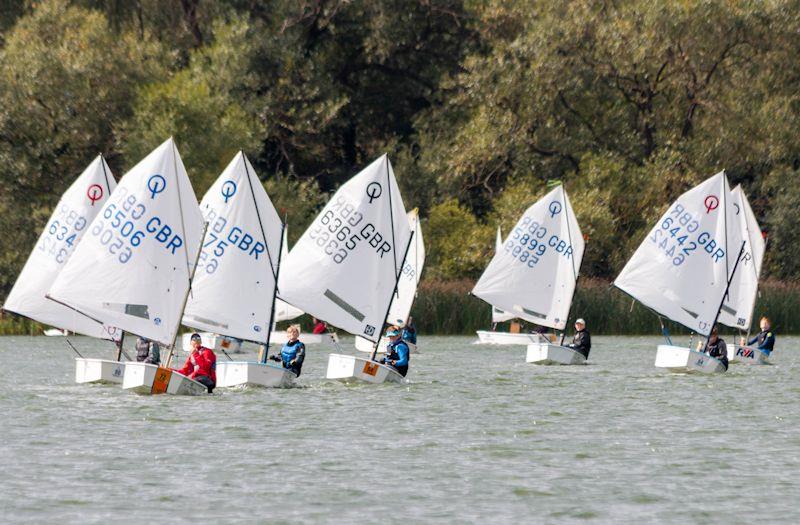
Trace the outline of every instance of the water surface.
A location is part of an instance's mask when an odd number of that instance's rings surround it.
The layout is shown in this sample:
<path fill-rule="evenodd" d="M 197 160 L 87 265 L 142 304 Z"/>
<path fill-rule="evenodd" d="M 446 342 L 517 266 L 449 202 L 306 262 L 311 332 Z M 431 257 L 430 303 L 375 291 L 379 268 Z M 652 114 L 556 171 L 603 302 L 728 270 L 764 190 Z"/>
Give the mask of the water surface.
<path fill-rule="evenodd" d="M 323 379 L 330 347 L 310 346 L 299 389 L 229 390 L 198 398 L 135 395 L 115 387 L 74 384 L 73 353 L 61 338 L 0 337 L 0 466 L 0 522 L 137 523 L 148 521 L 170 523 L 478 523 L 501 522 L 550 523 L 800 523 L 800 433 L 799 338 L 781 338 L 771 366 L 751 367 L 734 364 L 725 376 L 672 375 L 653 368 L 657 338 L 596 337 L 588 367 L 540 367 L 524 364 L 524 347 L 471 346 L 472 337 L 420 337 L 422 353 L 413 355 L 409 385 L 347 386 Z M 72 342 L 88 356 L 111 357 L 110 344 L 76 336 Z"/>

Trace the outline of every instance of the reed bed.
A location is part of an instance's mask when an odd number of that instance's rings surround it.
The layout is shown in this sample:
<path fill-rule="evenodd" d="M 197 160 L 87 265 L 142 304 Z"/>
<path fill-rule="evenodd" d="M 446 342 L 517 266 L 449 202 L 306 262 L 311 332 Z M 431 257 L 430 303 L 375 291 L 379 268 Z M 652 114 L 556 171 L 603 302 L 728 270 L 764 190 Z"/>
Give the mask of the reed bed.
<path fill-rule="evenodd" d="M 489 329 L 491 325 L 491 311 L 489 305 L 469 293 L 474 283 L 468 280 L 449 281 L 425 280 L 420 284 L 417 298 L 412 309 L 412 314 L 420 334 L 441 335 L 470 335 L 481 329 Z M 576 293 L 570 318 L 570 333 L 573 320 L 578 316 L 585 318 L 590 330 L 595 335 L 655 335 L 661 333 L 658 317 L 652 312 L 611 286 L 610 282 L 599 279 L 581 279 Z M 752 331 L 757 332 L 758 318 L 766 314 L 771 320 L 777 334 L 800 334 L 800 283 L 768 280 L 761 285 L 755 310 Z M 40 335 L 44 327 L 38 323 L 7 313 L 0 318 L 0 335 Z M 310 315 L 305 315 L 294 321 L 302 325 L 303 331 L 310 331 L 313 325 Z M 672 334 L 687 334 L 687 329 L 668 321 L 667 326 Z M 290 322 L 281 322 L 278 327 L 283 330 Z M 733 329 L 724 328 L 722 333 L 732 333 Z M 507 329 L 508 324 L 504 323 L 500 328 Z"/>

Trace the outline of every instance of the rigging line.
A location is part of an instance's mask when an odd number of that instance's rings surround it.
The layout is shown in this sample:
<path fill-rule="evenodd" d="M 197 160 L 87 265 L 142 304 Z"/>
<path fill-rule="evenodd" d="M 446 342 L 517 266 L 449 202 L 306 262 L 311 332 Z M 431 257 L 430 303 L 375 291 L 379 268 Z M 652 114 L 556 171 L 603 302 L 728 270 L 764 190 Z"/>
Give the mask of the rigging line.
<path fill-rule="evenodd" d="M 173 137 L 170 136 L 173 154 L 173 165 L 178 196 L 178 204 L 183 238 L 184 240 L 183 244 L 188 273 L 193 274 L 190 264 L 188 250 L 188 239 L 187 239 L 182 206 L 182 198 L 180 188 L 180 177 L 178 176 L 177 163 L 177 155 L 178 155 Z M 205 228 L 201 240 L 200 248 L 198 246 L 198 254 L 202 249 L 205 232 Z M 190 275 L 189 280 L 189 284 L 191 288 L 192 277 Z"/>
<path fill-rule="evenodd" d="M 399 276 L 402 271 L 402 266 L 398 272 L 396 253 L 396 244 L 393 214 L 391 180 L 389 170 L 389 163 L 388 154 L 384 154 L 387 180 L 387 190 L 389 194 L 389 205 L 390 221 L 392 237 L 392 244 L 394 268 L 395 278 L 399 280 Z"/>
<path fill-rule="evenodd" d="M 266 249 L 268 259 L 270 266 L 270 270 L 277 283 L 277 271 L 273 265 L 269 245 L 265 233 L 262 220 L 260 214 L 258 205 L 254 191 L 253 185 L 247 165 L 248 164 L 247 159 L 243 151 L 240 149 L 240 154 L 243 162 L 249 186 L 260 228 Z M 283 231 L 281 235 L 283 237 Z"/>
<path fill-rule="evenodd" d="M 109 180 L 109 177 L 106 168 L 106 163 L 104 157 L 101 152 L 100 156 L 101 164 L 106 184 L 106 188 L 110 197 L 111 191 Z"/>

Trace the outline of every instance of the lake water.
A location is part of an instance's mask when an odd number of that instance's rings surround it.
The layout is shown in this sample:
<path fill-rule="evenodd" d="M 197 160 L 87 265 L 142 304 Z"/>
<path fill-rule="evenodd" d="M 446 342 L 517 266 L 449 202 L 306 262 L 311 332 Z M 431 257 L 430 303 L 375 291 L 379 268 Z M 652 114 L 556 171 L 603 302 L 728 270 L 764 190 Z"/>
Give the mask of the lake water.
<path fill-rule="evenodd" d="M 117 523 L 493 523 L 800 523 L 800 381 L 799 338 L 780 337 L 772 366 L 750 367 L 734 364 L 724 376 L 672 375 L 653 368 L 657 338 L 595 337 L 589 367 L 538 367 L 524 363 L 524 347 L 471 346 L 472 337 L 420 337 L 422 353 L 413 355 L 409 384 L 347 386 L 323 379 L 329 347 L 310 346 L 299 389 L 223 391 L 198 398 L 134 395 L 117 387 L 74 384 L 73 355 L 61 338 L 0 337 L 0 522 Z M 74 337 L 76 346 L 90 356 L 111 357 L 110 344 Z"/>

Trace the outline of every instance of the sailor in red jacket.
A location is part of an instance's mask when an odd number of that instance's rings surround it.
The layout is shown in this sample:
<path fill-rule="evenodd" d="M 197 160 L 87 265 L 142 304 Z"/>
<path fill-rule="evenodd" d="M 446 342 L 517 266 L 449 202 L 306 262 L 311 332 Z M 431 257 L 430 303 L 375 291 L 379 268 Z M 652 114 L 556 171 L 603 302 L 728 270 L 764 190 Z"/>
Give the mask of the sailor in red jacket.
<path fill-rule="evenodd" d="M 192 350 L 183 367 L 178 372 L 202 384 L 207 387 L 209 393 L 211 394 L 216 384 L 216 356 L 212 350 L 201 345 L 201 336 L 195 332 L 191 337 L 191 342 Z"/>

